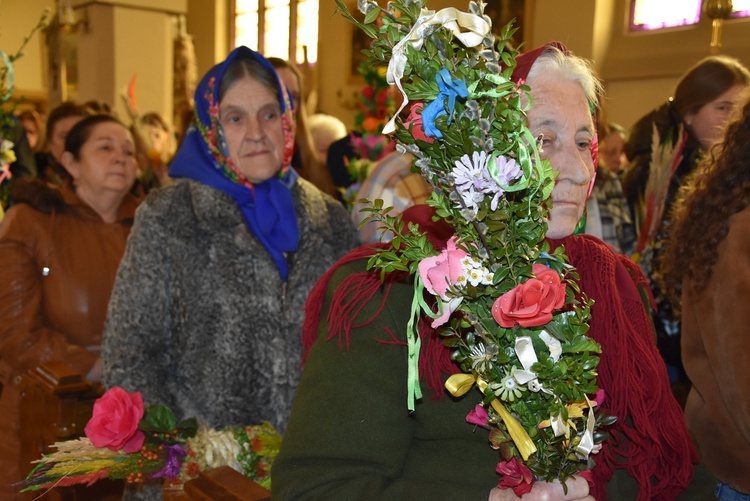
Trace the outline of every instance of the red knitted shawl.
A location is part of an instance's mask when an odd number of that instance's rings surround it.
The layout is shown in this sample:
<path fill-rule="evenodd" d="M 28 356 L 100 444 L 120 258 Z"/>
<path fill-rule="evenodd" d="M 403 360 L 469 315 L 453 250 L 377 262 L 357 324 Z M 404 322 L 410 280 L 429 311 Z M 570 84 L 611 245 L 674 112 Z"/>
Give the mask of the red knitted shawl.
<path fill-rule="evenodd" d="M 638 500 L 672 500 L 687 487 L 693 476 L 693 463 L 697 461 L 697 455 L 687 429 L 682 411 L 672 395 L 665 366 L 656 348 L 651 320 L 645 309 L 639 290 L 649 291 L 648 283 L 637 266 L 624 256 L 614 254 L 602 241 L 586 234 L 549 242 L 554 247 L 563 244 L 571 263 L 579 273 L 581 290 L 594 301 L 589 333 L 602 347 L 597 384 L 607 392 L 602 407 L 607 414 L 617 416 L 618 420 L 610 429 L 610 437 L 595 458 L 593 494 L 598 501 L 606 500 L 606 483 L 613 476 L 615 468 L 625 469 L 640 485 Z M 377 273 L 361 272 L 346 277 L 335 290 L 326 319 L 328 326 L 327 341 L 337 338 L 342 346 L 350 344 L 350 330 L 375 321 L 387 298 L 372 318 L 356 326 L 354 322 L 364 305 L 383 286 L 386 299 L 392 283 L 409 278 L 406 273 L 391 273 L 382 283 Z M 460 371 L 450 359 L 450 350 L 443 346 L 427 320 L 420 323 L 422 346 L 420 357 L 420 377 L 439 399 L 444 395 L 443 380 L 447 376 Z M 326 291 L 334 272 L 345 264 L 370 257 L 377 246 L 364 246 L 350 253 L 333 266 L 315 285 L 306 303 L 303 342 L 305 357 L 316 340 Z M 421 231 L 426 231 L 436 249 L 441 250 L 454 231 L 445 222 L 431 222 L 432 208 L 417 206 L 409 209 L 402 215 L 403 219 L 419 222 Z"/>

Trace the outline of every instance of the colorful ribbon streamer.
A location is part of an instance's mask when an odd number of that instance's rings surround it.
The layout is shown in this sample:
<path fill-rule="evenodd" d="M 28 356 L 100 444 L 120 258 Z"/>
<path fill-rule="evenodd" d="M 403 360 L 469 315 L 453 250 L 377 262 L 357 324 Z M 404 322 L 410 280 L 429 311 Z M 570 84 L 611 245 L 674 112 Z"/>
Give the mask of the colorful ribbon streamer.
<path fill-rule="evenodd" d="M 396 85 L 403 97 L 403 102 L 397 111 L 384 127 L 382 133 L 387 134 L 394 132 L 396 119 L 409 102 L 408 96 L 404 90 L 401 81 L 407 61 L 406 52 L 406 47 L 409 43 L 415 50 L 421 50 L 424 40 L 429 33 L 438 28 L 447 28 L 467 47 L 476 47 L 490 33 L 491 25 L 487 20 L 479 16 L 459 11 L 453 7 L 443 9 L 437 12 L 423 8 L 419 17 L 411 28 L 410 32 L 393 47 L 391 60 L 389 62 L 386 78 L 390 85 Z M 461 31 L 462 28 L 469 31 Z"/>

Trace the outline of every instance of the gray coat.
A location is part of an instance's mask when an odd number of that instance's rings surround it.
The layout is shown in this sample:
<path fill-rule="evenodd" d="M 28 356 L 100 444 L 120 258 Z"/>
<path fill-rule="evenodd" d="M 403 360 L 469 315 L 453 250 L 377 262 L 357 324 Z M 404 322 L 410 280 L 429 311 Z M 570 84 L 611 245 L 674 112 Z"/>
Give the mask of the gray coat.
<path fill-rule="evenodd" d="M 178 418 L 197 417 L 211 427 L 258 424 L 265 419 L 284 432 L 300 374 L 301 343 L 300 336 L 305 301 L 313 284 L 336 260 L 357 245 L 357 234 L 342 206 L 301 178 L 292 190 L 300 233 L 300 249 L 288 256 L 289 278 L 284 285 L 269 254 L 249 231 L 233 199 L 220 191 L 191 180 L 179 180 L 173 185 L 151 194 L 139 209 L 111 298 L 103 343 L 104 380 L 107 386 L 119 385 L 130 391 L 141 390 L 146 404 L 163 403 L 175 411 Z"/>

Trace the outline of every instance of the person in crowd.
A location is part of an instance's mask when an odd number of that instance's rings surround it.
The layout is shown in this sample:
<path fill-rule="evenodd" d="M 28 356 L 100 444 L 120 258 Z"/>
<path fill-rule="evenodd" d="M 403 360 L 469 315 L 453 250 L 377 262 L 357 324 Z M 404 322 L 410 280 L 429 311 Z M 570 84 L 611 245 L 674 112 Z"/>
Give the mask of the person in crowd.
<path fill-rule="evenodd" d="M 670 236 L 662 258 L 667 288 L 682 307 L 682 359 L 692 385 L 685 408 L 687 423 L 697 445 L 701 460 L 718 479 L 716 495 L 720 501 L 750 500 L 750 479 L 747 474 L 750 461 L 750 371 L 746 360 L 750 347 L 745 306 L 750 299 L 750 93 L 746 91 L 733 121 L 728 124 L 725 136 L 709 156 L 704 157 L 696 171 L 679 192 L 672 212 Z"/>
<path fill-rule="evenodd" d="M 360 241 L 364 244 L 389 241 L 393 239 L 393 234 L 388 231 L 384 232 L 377 221 L 370 221 L 363 226 L 361 224 L 371 213 L 361 211 L 366 205 L 358 201 L 364 199 L 374 202 L 379 199 L 383 201 L 383 207 L 392 207 L 388 214 L 394 217 L 401 213 L 409 207 L 424 203 L 430 195 L 431 187 L 419 173 L 410 171 L 414 156 L 407 153 L 402 154 L 396 151 L 389 154 L 377 163 L 363 183 L 355 199 L 351 214 L 352 220 L 359 229 Z"/>
<path fill-rule="evenodd" d="M 667 215 L 675 193 L 684 180 L 694 169 L 700 157 L 704 156 L 719 138 L 722 125 L 726 122 L 736 104 L 741 91 L 750 84 L 750 71 L 737 60 L 726 56 L 710 56 L 699 61 L 680 78 L 672 98 L 640 119 L 631 129 L 625 150 L 630 165 L 622 180 L 623 189 L 635 221 L 637 239 L 633 258 L 641 266 L 652 285 L 652 291 L 656 299 L 657 311 L 654 319 L 660 351 L 666 362 L 676 391 L 683 393 L 685 386 L 689 385 L 680 358 L 680 324 L 674 317 L 670 303 L 659 286 L 661 278 L 660 270 L 654 264 L 661 252 L 663 240 L 669 235 Z M 658 145 L 659 155 L 653 155 L 655 141 Z"/>
<path fill-rule="evenodd" d="M 279 58 L 272 57 L 268 59 L 276 70 L 283 83 L 288 89 L 294 104 L 297 123 L 297 128 L 295 138 L 295 153 L 292 165 L 302 176 L 322 191 L 333 197 L 338 197 L 338 192 L 328 172 L 318 156 L 307 121 L 309 119 L 305 103 L 304 83 L 302 74 L 296 65 Z"/>
<path fill-rule="evenodd" d="M 633 254 L 635 243 L 635 230 L 628 205 L 624 195 L 618 174 L 621 170 L 624 140 L 624 129 L 616 124 L 610 123 L 598 128 L 598 137 L 606 139 L 599 142 L 598 162 L 595 180 L 592 192 L 587 202 L 585 232 L 596 236 L 626 255 Z"/>
<path fill-rule="evenodd" d="M 327 156 L 330 145 L 337 140 L 347 136 L 347 129 L 344 123 L 334 116 L 321 113 L 317 113 L 309 116 L 309 127 L 313 142 L 319 159 L 323 164 L 327 164 Z"/>
<path fill-rule="evenodd" d="M 33 153 L 39 152 L 42 144 L 44 143 L 44 124 L 40 114 L 35 110 L 31 109 L 27 109 L 18 114 L 18 118 L 25 130 L 28 144 Z"/>
<path fill-rule="evenodd" d="M 65 148 L 65 140 L 68 133 L 75 124 L 91 113 L 87 108 L 72 101 L 66 101 L 51 110 L 47 118 L 45 134 L 44 133 L 45 142 L 46 158 L 37 157 L 38 176 L 53 185 L 60 186 L 64 183 L 73 180 L 61 163 L 61 158 Z"/>
<path fill-rule="evenodd" d="M 448 374 L 461 372 L 426 321 L 419 330 L 423 348 L 419 363 L 424 385 L 429 388 L 412 413 L 406 412 L 407 348 L 404 339 L 415 287 L 408 281 L 389 280 L 381 287 L 380 273 L 364 271 L 371 248 L 363 247 L 340 261 L 315 287 L 309 299 L 303 342 L 311 346 L 282 449 L 272 469 L 274 499 L 518 499 L 511 490 L 498 490 L 497 453 L 487 445 L 487 436 L 459 426 L 477 401 L 446 397 L 443 384 Z M 592 469 L 595 485 L 591 495 L 584 479 L 575 476 L 564 493 L 559 483 L 536 482 L 524 499 L 605 499 L 607 489 L 611 499 L 672 499 L 690 483 L 695 453 L 680 408 L 670 393 L 666 370 L 656 350 L 650 320 L 638 289 L 646 283 L 634 264 L 591 236 L 572 234 L 583 213 L 594 170 L 591 148 L 596 134 L 590 110 L 601 87 L 585 61 L 570 54 L 560 43 L 553 43 L 519 56 L 512 80 L 529 84 L 533 104 L 526 114 L 533 137 L 543 137 L 542 158 L 546 158 L 559 173 L 553 193 L 547 238 L 555 245 L 564 244 L 568 256 L 580 275 L 580 287 L 594 302 L 589 334 L 603 346 L 597 383 L 608 395 L 601 407 L 606 413 L 619 416 Z M 454 230 L 445 223 L 432 221 L 433 208 L 416 205 L 403 213 L 404 220 L 426 229 L 433 243 L 443 246 Z"/>
<path fill-rule="evenodd" d="M 152 189 L 168 185 L 171 181 L 168 175 L 169 165 L 176 151 L 176 139 L 173 129 L 166 119 L 159 112 L 150 112 L 136 117 L 131 127 L 137 144 L 140 169 L 137 178 L 137 192 L 142 198 Z"/>
<path fill-rule="evenodd" d="M 210 427 L 256 424 L 268 420 L 283 434 L 301 371 L 303 305 L 315 281 L 342 256 L 357 245 L 357 235 L 343 206 L 301 178 L 291 166 L 294 144 L 294 113 L 289 95 L 268 60 L 243 45 L 205 74 L 195 93 L 197 116 L 170 167 L 175 183 L 151 193 L 139 208 L 110 302 L 103 349 L 105 384 L 141 392 L 146 403 L 162 403 L 175 411 L 178 419 L 194 417 Z M 158 486 L 144 486 L 143 497 L 158 496 Z"/>
<path fill-rule="evenodd" d="M 8 484 L 21 480 L 31 468 L 19 469 L 19 405 L 22 383 L 28 371 L 49 360 L 63 361 L 95 383 L 101 379 L 100 348 L 108 302 L 135 212 L 136 202 L 128 193 L 135 178 L 136 167 L 133 137 L 123 124 L 111 116 L 95 115 L 80 120 L 67 133 L 60 160 L 75 182 L 58 190 L 37 179 L 17 183 L 15 204 L 7 213 L 0 227 L 0 316 L 0 364 L 4 364 L 0 410 L 0 443 L 4 452 L 0 457 L 0 499 L 16 499 L 17 490 Z"/>
<path fill-rule="evenodd" d="M 627 136 L 627 131 L 619 124 L 612 122 L 607 122 L 603 126 L 600 124 L 598 132 L 599 140 L 599 153 L 598 157 L 599 167 L 603 167 L 617 175 L 618 177 L 623 174 L 627 166 L 627 159 L 624 153 L 624 149 Z"/>

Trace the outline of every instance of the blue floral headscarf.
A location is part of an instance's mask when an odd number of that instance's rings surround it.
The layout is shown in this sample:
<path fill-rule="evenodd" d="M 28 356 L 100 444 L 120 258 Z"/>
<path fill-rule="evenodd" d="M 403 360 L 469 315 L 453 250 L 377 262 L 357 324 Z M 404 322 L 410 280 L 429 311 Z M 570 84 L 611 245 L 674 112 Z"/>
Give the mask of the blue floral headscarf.
<path fill-rule="evenodd" d="M 294 148 L 295 125 L 293 108 L 288 92 L 270 63 L 259 54 L 246 47 L 242 46 L 232 51 L 226 60 L 214 66 L 202 79 L 195 93 L 195 115 L 182 144 L 171 165 L 169 175 L 175 178 L 189 178 L 217 189 L 231 196 L 240 208 L 249 229 L 269 253 L 278 268 L 281 278 L 286 282 L 288 275 L 288 267 L 284 253 L 297 251 L 299 243 L 299 232 L 291 190 L 298 178 L 296 171 L 290 167 Z M 277 79 L 279 90 L 278 96 L 282 114 L 282 124 L 285 142 L 282 165 L 277 175 L 261 183 L 252 184 L 232 162 L 228 152 L 223 130 L 219 122 L 219 88 L 223 77 L 230 64 L 238 58 L 256 60 Z"/>

